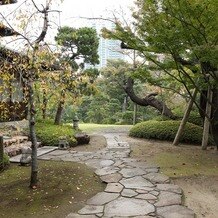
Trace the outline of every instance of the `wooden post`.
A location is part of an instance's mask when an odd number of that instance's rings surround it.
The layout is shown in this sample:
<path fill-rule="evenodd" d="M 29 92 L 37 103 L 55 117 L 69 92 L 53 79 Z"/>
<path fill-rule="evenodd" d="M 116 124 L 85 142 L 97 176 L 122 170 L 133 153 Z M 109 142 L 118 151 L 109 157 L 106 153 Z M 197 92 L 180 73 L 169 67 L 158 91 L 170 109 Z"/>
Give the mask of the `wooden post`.
<path fill-rule="evenodd" d="M 207 148 L 209 137 L 210 121 L 211 114 L 212 100 L 213 93 L 210 86 L 208 88 L 207 94 L 207 98 L 206 109 L 204 123 L 203 131 L 202 146 L 202 150 L 206 150 Z"/>
<path fill-rule="evenodd" d="M 137 121 L 137 105 L 138 104 L 134 103 L 134 107 L 133 120 L 133 125 L 135 125 Z"/>
<path fill-rule="evenodd" d="M 190 114 L 193 104 L 197 94 L 197 89 L 195 89 L 193 93 L 193 95 L 191 99 L 189 100 L 188 105 L 185 112 L 181 122 L 178 130 L 174 140 L 173 143 L 173 145 L 177 146 L 179 143 L 179 141 L 184 130 L 186 124 L 188 120 L 188 118 Z"/>
<path fill-rule="evenodd" d="M 3 136 L 0 136 L 0 169 L 1 171 L 4 167 L 3 160 L 4 149 L 3 142 Z"/>

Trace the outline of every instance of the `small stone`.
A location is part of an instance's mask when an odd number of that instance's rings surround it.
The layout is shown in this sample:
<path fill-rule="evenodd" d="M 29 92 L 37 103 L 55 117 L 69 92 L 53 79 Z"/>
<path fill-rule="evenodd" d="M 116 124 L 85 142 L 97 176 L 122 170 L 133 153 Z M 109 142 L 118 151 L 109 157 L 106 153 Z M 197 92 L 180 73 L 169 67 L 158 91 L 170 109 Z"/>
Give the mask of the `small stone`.
<path fill-rule="evenodd" d="M 140 194 L 137 196 L 135 197 L 139 199 L 152 200 L 156 200 L 157 198 L 157 197 L 151 194 Z"/>
<path fill-rule="evenodd" d="M 124 162 L 120 160 L 117 160 L 114 164 L 113 166 L 118 167 Z"/>
<path fill-rule="evenodd" d="M 155 203 L 155 206 L 159 206 L 160 207 L 165 206 L 176 205 L 180 205 L 182 202 L 182 196 L 180 194 L 169 192 L 164 191 L 160 191 L 160 194 L 159 194 L 157 203 Z"/>
<path fill-rule="evenodd" d="M 102 206 L 87 205 L 85 207 L 78 211 L 78 213 L 84 215 L 88 215 L 100 213 L 104 213 L 103 212 L 104 207 Z"/>
<path fill-rule="evenodd" d="M 120 193 L 122 191 L 123 187 L 120 183 L 109 183 L 106 188 L 105 191 L 106 192 L 116 193 Z"/>
<path fill-rule="evenodd" d="M 131 189 L 123 189 L 122 193 L 120 194 L 124 197 L 133 197 L 137 195 L 138 193 Z"/>
<path fill-rule="evenodd" d="M 87 204 L 92 205 L 103 205 L 115 199 L 120 195 L 116 193 L 114 193 L 101 192 L 95 195 L 95 196 L 88 200 L 87 199 Z"/>
<path fill-rule="evenodd" d="M 105 175 L 100 177 L 100 178 L 103 182 L 110 183 L 114 183 L 119 182 L 122 178 L 121 174 L 117 173 L 115 173 L 113 174 Z"/>
<path fill-rule="evenodd" d="M 168 183 L 169 181 L 169 177 L 165 175 L 158 173 L 150 173 L 148 174 L 144 176 L 142 176 L 146 179 L 150 180 L 151 182 L 158 183 Z"/>
<path fill-rule="evenodd" d="M 71 213 L 65 217 L 68 218 L 97 218 L 97 216 L 93 215 L 81 215 L 74 213 Z"/>
<path fill-rule="evenodd" d="M 173 218 L 194 218 L 195 216 L 194 212 L 191 210 L 183 206 L 179 205 L 171 205 L 173 206 L 157 207 L 157 214 L 162 217 Z"/>
<path fill-rule="evenodd" d="M 137 192 L 140 194 L 145 194 L 149 192 L 149 190 L 136 189 L 136 193 Z M 152 189 L 150 188 L 150 190 L 154 190 Z"/>
<path fill-rule="evenodd" d="M 155 196 L 158 196 L 159 194 L 159 192 L 157 191 L 150 191 L 149 193 Z"/>

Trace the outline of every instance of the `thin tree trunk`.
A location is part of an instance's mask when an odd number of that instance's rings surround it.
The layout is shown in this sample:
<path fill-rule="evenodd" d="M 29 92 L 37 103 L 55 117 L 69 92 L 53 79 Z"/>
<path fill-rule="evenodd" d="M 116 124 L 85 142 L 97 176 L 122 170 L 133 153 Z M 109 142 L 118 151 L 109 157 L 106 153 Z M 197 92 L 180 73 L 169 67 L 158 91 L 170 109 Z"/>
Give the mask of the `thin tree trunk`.
<path fill-rule="evenodd" d="M 36 114 L 34 103 L 34 93 L 33 89 L 32 82 L 29 82 L 28 86 L 29 94 L 29 112 L 30 110 L 29 117 L 30 115 L 29 120 L 30 136 L 32 144 L 31 146 L 32 150 L 32 154 L 31 155 L 32 159 L 31 166 L 31 172 L 30 187 L 34 189 L 37 188 L 38 179 L 37 178 L 38 171 L 37 154 L 37 141 L 35 131 L 35 112 Z"/>
<path fill-rule="evenodd" d="M 65 100 L 65 92 L 66 91 L 62 90 L 61 95 L 61 100 L 59 102 L 55 118 L 54 124 L 59 125 L 60 125 L 61 121 L 62 113 L 64 108 Z"/>
<path fill-rule="evenodd" d="M 3 140 L 3 136 L 0 136 L 0 169 L 1 171 L 4 167 L 3 159 L 4 149 Z"/>
<path fill-rule="evenodd" d="M 43 90 L 43 100 L 42 113 L 42 117 L 45 121 L 46 117 L 47 107 L 48 100 L 46 96 L 47 94 L 45 90 Z"/>
<path fill-rule="evenodd" d="M 204 123 L 203 131 L 202 146 L 202 150 L 206 150 L 207 148 L 209 137 L 210 122 L 211 114 L 212 99 L 213 93 L 210 86 L 209 88 L 208 86 L 207 98 L 206 109 Z"/>
<path fill-rule="evenodd" d="M 122 112 L 125 113 L 127 109 L 128 100 L 128 96 L 127 94 L 124 98 L 124 99 L 122 107 Z"/>
<path fill-rule="evenodd" d="M 134 107 L 133 116 L 133 124 L 134 126 L 137 122 L 137 105 L 138 104 L 134 103 Z"/>
<path fill-rule="evenodd" d="M 190 114 L 193 104 L 197 94 L 197 89 L 195 89 L 192 97 L 189 101 L 189 102 L 184 115 L 181 122 L 178 130 L 174 140 L 173 142 L 173 146 L 174 144 L 175 146 L 179 144 L 179 141 L 184 130 L 186 124 L 188 120 L 188 118 Z"/>

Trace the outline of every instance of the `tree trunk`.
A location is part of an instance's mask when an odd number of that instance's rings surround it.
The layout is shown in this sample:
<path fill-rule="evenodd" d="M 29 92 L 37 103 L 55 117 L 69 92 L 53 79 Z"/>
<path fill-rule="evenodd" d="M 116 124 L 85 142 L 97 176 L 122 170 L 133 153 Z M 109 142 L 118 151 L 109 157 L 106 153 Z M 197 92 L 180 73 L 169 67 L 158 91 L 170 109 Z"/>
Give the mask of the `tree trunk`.
<path fill-rule="evenodd" d="M 190 114 L 193 104 L 197 94 L 197 89 L 195 89 L 192 97 L 189 102 L 184 115 L 179 127 L 179 128 L 175 137 L 174 142 L 173 140 L 173 145 L 175 145 L 175 146 L 179 144 L 179 141 L 184 130 L 186 124 L 188 120 L 188 118 Z"/>
<path fill-rule="evenodd" d="M 128 103 L 128 96 L 127 94 L 124 98 L 124 99 L 122 107 L 122 112 L 125 113 L 127 109 Z"/>
<path fill-rule="evenodd" d="M 206 110 L 205 114 L 204 125 L 203 131 L 202 146 L 202 150 L 206 150 L 207 148 L 209 137 L 210 124 L 211 114 L 212 101 L 213 93 L 210 86 L 209 88 L 208 86 L 207 97 Z"/>
<path fill-rule="evenodd" d="M 137 122 L 137 105 L 138 104 L 134 103 L 134 107 L 133 118 L 133 124 L 134 126 Z"/>
<path fill-rule="evenodd" d="M 29 82 L 28 86 L 29 94 L 29 123 L 30 133 L 30 137 L 32 144 L 31 149 L 32 147 L 32 152 L 31 156 L 32 160 L 31 165 L 31 172 L 30 187 L 34 189 L 37 187 L 38 180 L 37 177 L 38 171 L 37 154 L 37 141 L 35 131 L 35 112 L 36 114 L 34 103 L 34 93 L 33 89 L 32 82 Z"/>
<path fill-rule="evenodd" d="M 42 117 L 45 121 L 46 117 L 47 107 L 48 100 L 46 96 L 47 94 L 45 90 L 43 90 L 43 98 L 42 113 Z"/>
<path fill-rule="evenodd" d="M 3 159 L 4 149 L 3 140 L 3 136 L 0 136 L 0 172 L 4 167 Z"/>
<path fill-rule="evenodd" d="M 54 124 L 59 125 L 60 125 L 61 121 L 62 113 L 64 108 L 65 98 L 65 90 L 62 90 L 61 93 L 61 100 L 59 102 L 55 118 Z"/>
<path fill-rule="evenodd" d="M 145 97 L 146 98 L 141 98 L 137 96 L 134 92 L 133 87 L 134 83 L 133 79 L 129 77 L 127 81 L 127 83 L 125 87 L 124 88 L 125 91 L 132 101 L 137 104 L 143 106 L 151 106 L 157 109 L 163 115 L 168 117 L 172 119 L 176 119 L 176 117 L 172 112 L 166 105 L 165 103 L 155 98 L 156 95 L 159 95 L 156 93 L 152 93 Z"/>

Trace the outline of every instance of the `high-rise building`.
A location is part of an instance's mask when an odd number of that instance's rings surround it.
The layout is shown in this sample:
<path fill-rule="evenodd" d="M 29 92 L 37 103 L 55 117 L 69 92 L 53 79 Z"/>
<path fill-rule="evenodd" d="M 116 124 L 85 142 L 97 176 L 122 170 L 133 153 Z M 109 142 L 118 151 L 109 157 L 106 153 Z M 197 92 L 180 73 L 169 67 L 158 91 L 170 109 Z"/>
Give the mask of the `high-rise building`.
<path fill-rule="evenodd" d="M 101 36 L 101 30 L 104 28 L 106 28 L 110 30 L 114 29 L 114 23 L 108 21 L 100 20 L 95 20 L 95 21 L 91 23 L 91 27 L 93 27 L 97 31 L 99 38 L 99 44 L 98 51 L 99 59 L 100 63 L 98 65 L 94 66 L 99 69 L 106 66 L 108 58 L 109 59 L 124 59 L 124 55 L 122 52 L 120 45 L 121 42 L 119 40 L 115 40 L 105 39 Z M 87 64 L 86 63 L 85 68 L 88 68 L 92 66 Z"/>

